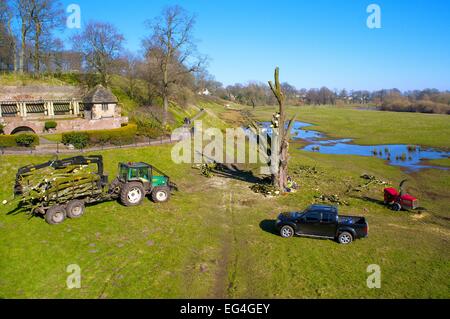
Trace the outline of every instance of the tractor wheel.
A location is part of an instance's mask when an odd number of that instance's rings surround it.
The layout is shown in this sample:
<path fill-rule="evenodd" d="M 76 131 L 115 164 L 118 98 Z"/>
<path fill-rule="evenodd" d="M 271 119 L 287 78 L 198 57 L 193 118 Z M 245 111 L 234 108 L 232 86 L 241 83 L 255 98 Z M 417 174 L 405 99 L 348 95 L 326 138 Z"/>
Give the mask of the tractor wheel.
<path fill-rule="evenodd" d="M 402 210 L 402 206 L 398 203 L 394 203 L 391 208 L 392 210 L 396 212 L 400 212 Z"/>
<path fill-rule="evenodd" d="M 82 217 L 85 211 L 85 206 L 83 202 L 79 200 L 73 200 L 68 203 L 66 207 L 67 217 L 73 219 L 79 218 Z"/>
<path fill-rule="evenodd" d="M 170 189 L 167 187 L 157 187 L 153 189 L 152 194 L 152 200 L 157 203 L 167 202 L 170 198 Z"/>
<path fill-rule="evenodd" d="M 45 219 L 48 224 L 53 225 L 59 224 L 63 222 L 65 220 L 66 216 L 66 212 L 63 206 L 54 206 L 48 209 L 45 215 Z"/>
<path fill-rule="evenodd" d="M 121 192 L 121 203 L 126 206 L 130 207 L 131 206 L 137 206 L 141 204 L 145 196 L 144 186 L 140 183 L 135 182 L 131 182 L 124 185 Z"/>

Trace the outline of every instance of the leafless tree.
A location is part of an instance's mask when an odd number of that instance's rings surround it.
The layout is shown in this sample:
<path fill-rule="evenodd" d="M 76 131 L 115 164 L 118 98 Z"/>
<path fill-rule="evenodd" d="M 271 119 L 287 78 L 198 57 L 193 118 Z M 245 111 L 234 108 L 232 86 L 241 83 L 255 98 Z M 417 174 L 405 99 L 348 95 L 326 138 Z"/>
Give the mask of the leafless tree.
<path fill-rule="evenodd" d="M 19 73 L 23 73 L 25 64 L 25 57 L 27 49 L 27 43 L 29 36 L 29 34 L 32 29 L 33 22 L 32 19 L 34 6 L 32 0 L 14 0 L 15 9 L 17 10 L 17 14 L 19 19 L 20 29 L 20 40 L 21 44 L 19 56 Z"/>
<path fill-rule="evenodd" d="M 63 26 L 63 12 L 61 3 L 57 0 L 30 0 L 31 4 L 31 9 L 30 16 L 32 24 L 32 28 L 31 31 L 33 35 L 34 48 L 33 57 L 34 69 L 35 73 L 40 73 L 41 67 L 42 51 L 42 47 L 53 42 L 52 39 L 52 32 L 55 28 Z"/>
<path fill-rule="evenodd" d="M 274 130 L 272 138 L 276 142 L 271 144 L 276 148 L 271 150 L 272 154 L 276 151 L 276 163 L 271 163 L 275 165 L 275 170 L 272 174 L 272 179 L 273 185 L 279 188 L 283 193 L 287 189 L 288 177 L 289 148 L 289 144 L 291 135 L 291 130 L 297 116 L 294 116 L 288 123 L 287 129 L 285 126 L 286 120 L 285 95 L 282 89 L 279 79 L 279 68 L 277 67 L 275 71 L 275 82 L 269 81 L 269 85 L 278 103 L 279 109 L 278 113 L 274 117 L 274 127 L 278 130 Z"/>
<path fill-rule="evenodd" d="M 109 82 L 110 76 L 113 70 L 115 61 L 120 55 L 124 40 L 124 36 L 118 32 L 115 26 L 109 23 L 95 22 L 89 22 L 82 33 L 72 38 L 74 50 L 81 50 L 89 69 L 99 74 L 103 85 L 107 86 Z"/>
<path fill-rule="evenodd" d="M 127 79 L 128 86 L 127 88 L 128 94 L 132 100 L 135 96 L 137 83 L 140 73 L 140 69 L 142 62 L 140 58 L 135 54 L 133 52 L 127 51 L 120 59 L 121 68 L 121 72 L 123 76 Z"/>
<path fill-rule="evenodd" d="M 12 30 L 12 21 L 14 15 L 12 9 L 9 5 L 8 1 L 4 0 L 0 0 L 0 68 L 4 67 L 9 70 L 11 64 L 13 64 L 15 70 L 16 68 L 15 50 L 16 40 L 14 34 Z"/>
<path fill-rule="evenodd" d="M 163 124 L 167 124 L 168 116 L 169 99 L 172 94 L 173 86 L 184 79 L 186 75 L 199 71 L 206 60 L 198 56 L 193 36 L 193 29 L 195 22 L 195 18 L 187 13 L 184 9 L 179 6 L 173 6 L 163 9 L 162 15 L 147 23 L 151 29 L 151 34 L 143 43 L 145 48 L 147 61 L 152 70 L 157 71 L 155 75 L 158 89 L 163 101 Z"/>

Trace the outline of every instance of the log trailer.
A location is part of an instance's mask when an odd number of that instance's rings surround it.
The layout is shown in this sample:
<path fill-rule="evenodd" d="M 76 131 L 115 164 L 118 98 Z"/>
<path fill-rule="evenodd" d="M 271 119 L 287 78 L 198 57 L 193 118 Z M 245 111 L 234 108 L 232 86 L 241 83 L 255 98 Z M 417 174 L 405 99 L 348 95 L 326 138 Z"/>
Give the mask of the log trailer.
<path fill-rule="evenodd" d="M 67 218 L 80 218 L 84 213 L 86 204 L 115 200 L 119 200 L 123 205 L 128 207 L 140 205 L 146 196 L 150 195 L 154 202 L 160 203 L 169 201 L 172 189 L 177 189 L 175 184 L 171 182 L 169 176 L 165 174 L 153 166 L 144 162 L 134 163 L 119 163 L 119 174 L 109 185 L 108 178 L 104 173 L 103 156 L 96 155 L 94 156 L 80 156 L 59 160 L 55 160 L 40 164 L 26 166 L 19 169 L 16 175 L 14 190 L 15 197 L 21 197 L 21 203 L 34 215 L 44 216 L 46 222 L 52 225 L 61 223 Z M 86 180 L 86 173 L 82 179 L 76 175 L 64 179 L 60 182 L 57 178 L 45 177 L 45 170 L 51 169 L 64 172 L 73 167 L 91 167 Z M 38 196 L 35 190 L 24 192 L 24 183 L 28 181 L 27 176 L 38 173 L 42 169 L 43 182 L 39 184 L 43 191 Z"/>

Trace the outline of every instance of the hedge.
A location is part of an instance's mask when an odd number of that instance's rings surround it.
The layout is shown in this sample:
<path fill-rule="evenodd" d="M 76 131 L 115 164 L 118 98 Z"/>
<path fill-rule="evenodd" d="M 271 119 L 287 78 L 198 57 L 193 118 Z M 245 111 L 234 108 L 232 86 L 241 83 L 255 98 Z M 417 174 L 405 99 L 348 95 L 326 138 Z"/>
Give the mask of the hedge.
<path fill-rule="evenodd" d="M 48 121 L 46 122 L 45 123 L 45 130 L 55 129 L 57 126 L 57 122 L 55 121 Z"/>
<path fill-rule="evenodd" d="M 34 146 L 39 144 L 39 138 L 37 135 L 33 134 L 18 134 L 20 135 L 16 135 L 15 141 L 18 146 L 27 147 L 29 147 Z"/>
<path fill-rule="evenodd" d="M 80 149 L 81 149 L 85 148 L 88 144 L 89 140 L 89 136 L 84 132 L 70 132 L 68 133 L 64 133 L 62 136 L 62 143 L 67 145 L 68 144 L 72 144 L 75 148 Z"/>
<path fill-rule="evenodd" d="M 0 147 L 15 147 L 17 146 L 16 141 L 16 136 L 12 135 L 0 135 Z"/>
<path fill-rule="evenodd" d="M 130 124 L 117 129 L 105 130 L 101 130 L 89 131 L 77 132 L 63 133 L 62 138 L 62 142 L 65 144 L 71 144 L 80 149 L 85 147 L 88 145 L 108 144 L 119 145 L 124 145 L 133 143 L 137 132 L 137 126 L 133 124 Z"/>
<path fill-rule="evenodd" d="M 0 147 L 15 147 L 19 146 L 24 147 L 29 147 L 39 145 L 39 138 L 37 135 L 33 134 L 20 134 L 18 135 L 0 135 Z"/>

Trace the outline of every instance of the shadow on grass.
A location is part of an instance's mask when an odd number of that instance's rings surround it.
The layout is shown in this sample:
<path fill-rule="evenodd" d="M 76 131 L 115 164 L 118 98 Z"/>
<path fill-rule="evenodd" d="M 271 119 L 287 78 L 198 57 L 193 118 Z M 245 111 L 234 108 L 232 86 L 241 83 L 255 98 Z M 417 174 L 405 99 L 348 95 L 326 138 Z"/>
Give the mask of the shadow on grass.
<path fill-rule="evenodd" d="M 14 216 L 24 212 L 26 211 L 19 205 L 16 206 L 16 207 L 11 210 L 7 213 L 5 214 L 8 215 L 12 215 Z"/>
<path fill-rule="evenodd" d="M 233 164 L 225 165 L 227 164 L 217 164 L 217 168 L 212 171 L 217 176 L 233 179 L 246 182 L 255 184 L 258 183 L 264 183 L 264 179 L 254 175 L 254 173 L 250 170 L 244 170 L 238 167 L 237 165 Z"/>
<path fill-rule="evenodd" d="M 30 220 L 36 217 L 42 219 L 44 219 L 44 216 L 40 215 L 32 214 L 30 213 L 25 209 L 19 205 L 5 214 L 8 216 L 16 216 L 20 214 L 28 214 L 28 220 Z"/>
<path fill-rule="evenodd" d="M 263 220 L 259 225 L 262 230 L 273 235 L 280 236 L 279 233 L 276 228 L 276 221 L 274 220 Z"/>
<path fill-rule="evenodd" d="M 384 201 L 380 200 L 365 196 L 354 196 L 354 195 L 349 197 L 360 200 L 367 202 L 373 203 L 384 207 L 385 206 Z"/>

